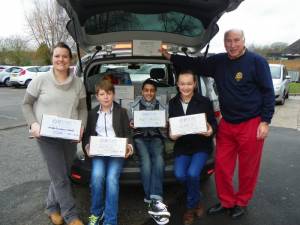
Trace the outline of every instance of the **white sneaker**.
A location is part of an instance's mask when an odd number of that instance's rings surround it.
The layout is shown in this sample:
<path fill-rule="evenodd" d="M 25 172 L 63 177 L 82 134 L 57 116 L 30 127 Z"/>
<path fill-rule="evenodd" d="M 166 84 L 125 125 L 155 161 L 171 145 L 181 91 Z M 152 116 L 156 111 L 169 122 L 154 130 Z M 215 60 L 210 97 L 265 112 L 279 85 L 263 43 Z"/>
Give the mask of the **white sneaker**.
<path fill-rule="evenodd" d="M 167 209 L 167 207 L 162 201 L 158 200 L 152 200 L 149 206 L 148 212 L 150 215 L 161 216 L 170 217 L 170 213 Z"/>

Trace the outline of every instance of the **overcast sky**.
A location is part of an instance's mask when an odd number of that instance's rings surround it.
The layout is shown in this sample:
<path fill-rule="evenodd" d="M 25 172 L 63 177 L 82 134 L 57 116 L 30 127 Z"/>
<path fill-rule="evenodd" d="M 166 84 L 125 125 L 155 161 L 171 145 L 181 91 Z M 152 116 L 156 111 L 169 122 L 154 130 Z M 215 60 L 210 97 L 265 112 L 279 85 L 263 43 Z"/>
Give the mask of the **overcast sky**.
<path fill-rule="evenodd" d="M 218 22 L 220 29 L 219 33 L 214 38 L 211 42 L 210 52 L 219 52 L 223 51 L 223 35 L 224 31 L 233 28 L 240 28 L 244 30 L 247 44 L 264 45 L 269 45 L 275 42 L 284 42 L 291 44 L 300 38 L 300 0 L 244 0 L 237 10 L 224 14 Z M 6 37 L 12 35 L 24 35 L 26 29 L 24 19 L 24 9 L 30 12 L 33 0 L 1 0 L 0 25 L 0 37 Z"/>

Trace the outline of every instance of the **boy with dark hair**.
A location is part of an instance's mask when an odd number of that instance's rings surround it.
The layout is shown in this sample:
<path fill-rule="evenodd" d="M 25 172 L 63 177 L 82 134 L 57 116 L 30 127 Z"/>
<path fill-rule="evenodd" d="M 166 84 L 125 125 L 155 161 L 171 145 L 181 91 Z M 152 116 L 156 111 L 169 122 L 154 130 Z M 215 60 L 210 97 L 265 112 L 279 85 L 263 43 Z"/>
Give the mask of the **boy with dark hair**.
<path fill-rule="evenodd" d="M 164 163 L 163 155 L 164 149 L 164 138 L 159 128 L 155 127 L 138 128 L 134 127 L 132 119 L 131 123 L 131 127 L 134 128 L 134 135 L 133 140 L 141 161 L 141 176 L 145 195 L 144 202 L 149 204 L 149 208 L 148 212 L 158 224 L 165 224 L 169 222 L 170 213 L 168 211 L 166 206 L 163 202 L 163 185 Z M 134 111 L 147 110 L 165 110 L 165 107 L 156 99 L 157 83 L 155 80 L 148 78 L 142 85 L 142 97 L 136 99 L 131 108 L 132 114 L 133 116 Z"/>

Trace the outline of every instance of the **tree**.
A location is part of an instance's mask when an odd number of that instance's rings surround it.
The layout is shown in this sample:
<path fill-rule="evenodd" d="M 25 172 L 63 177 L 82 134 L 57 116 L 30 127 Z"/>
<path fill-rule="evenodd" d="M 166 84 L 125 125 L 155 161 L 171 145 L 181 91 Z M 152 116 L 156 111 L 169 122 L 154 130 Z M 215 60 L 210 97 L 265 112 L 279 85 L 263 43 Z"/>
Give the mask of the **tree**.
<path fill-rule="evenodd" d="M 281 56 L 283 50 L 288 46 L 288 44 L 283 42 L 276 42 L 269 45 L 264 45 L 262 46 L 251 44 L 247 47 L 250 50 L 262 55 L 266 57 L 280 57 L 280 54 Z"/>
<path fill-rule="evenodd" d="M 28 49 L 27 45 L 28 41 L 18 36 L 11 36 L 9 37 L 0 39 L 0 62 L 1 64 L 22 65 L 27 65 L 30 63 L 30 59 L 28 54 L 27 53 Z"/>
<path fill-rule="evenodd" d="M 29 12 L 25 12 L 25 16 L 28 29 L 28 32 L 32 39 L 36 42 L 37 46 L 41 46 L 43 44 L 47 45 L 47 46 L 51 51 L 55 44 L 61 41 L 65 42 L 72 47 L 74 43 L 71 37 L 68 33 L 66 29 L 66 25 L 69 19 L 63 8 L 59 6 L 55 0 L 34 0 L 34 8 Z"/>
<path fill-rule="evenodd" d="M 35 57 L 37 60 L 37 64 L 42 65 L 47 65 L 51 64 L 51 54 L 50 50 L 46 44 L 44 43 L 42 43 L 38 48 L 36 52 Z"/>

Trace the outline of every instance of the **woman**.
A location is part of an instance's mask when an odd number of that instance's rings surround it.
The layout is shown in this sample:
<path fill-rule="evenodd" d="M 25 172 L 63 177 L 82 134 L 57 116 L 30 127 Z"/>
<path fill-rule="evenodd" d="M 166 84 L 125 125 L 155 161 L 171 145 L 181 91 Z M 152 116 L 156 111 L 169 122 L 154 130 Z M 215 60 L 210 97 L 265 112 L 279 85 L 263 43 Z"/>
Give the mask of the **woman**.
<path fill-rule="evenodd" d="M 92 156 L 91 189 L 91 207 L 88 225 L 98 225 L 104 218 L 103 225 L 117 225 L 118 204 L 119 190 L 119 179 L 124 163 L 124 157 L 96 156 Z M 91 136 L 118 137 L 127 138 L 129 143 L 131 143 L 131 137 L 129 125 L 129 121 L 126 109 L 122 108 L 119 104 L 113 102 L 115 91 L 114 87 L 110 80 L 105 78 L 101 80 L 96 86 L 96 97 L 99 103 L 99 105 L 89 112 L 87 126 L 83 141 L 83 145 L 89 155 L 89 141 Z M 127 144 L 125 158 L 127 158 L 133 154 L 133 149 L 131 144 Z"/>
<path fill-rule="evenodd" d="M 206 113 L 207 123 L 207 131 L 197 134 L 190 134 L 179 136 L 170 135 L 170 139 L 175 140 L 174 150 L 175 158 L 175 166 L 174 170 L 176 178 L 185 185 L 187 194 L 186 199 L 186 211 L 183 217 L 183 223 L 186 225 L 192 224 L 194 220 L 194 216 L 201 217 L 205 211 L 201 200 L 200 185 L 200 175 L 208 157 L 213 148 L 213 134 L 216 132 L 217 124 L 214 114 L 212 104 L 208 98 L 199 95 L 195 93 L 196 87 L 196 77 L 192 71 L 186 70 L 188 71 L 183 71 L 179 74 L 177 84 L 179 92 L 169 103 L 169 118 L 202 113 Z"/>
<path fill-rule="evenodd" d="M 65 222 L 69 225 L 84 225 L 78 217 L 74 197 L 73 199 L 69 176 L 71 165 L 76 153 L 77 147 L 77 143 L 74 141 L 45 137 L 40 136 L 40 126 L 43 114 L 53 115 L 66 118 L 82 120 L 81 137 L 86 123 L 87 116 L 86 99 L 86 94 L 84 86 L 81 80 L 70 73 L 69 68 L 72 58 L 71 50 L 65 43 L 59 43 L 54 47 L 52 58 L 53 68 L 46 74 L 41 75 L 32 80 L 26 91 L 22 107 L 24 116 L 30 128 L 31 135 L 36 139 L 41 152 L 47 166 L 50 178 L 50 185 L 46 202 L 46 212 L 54 225 L 59 225 Z"/>

